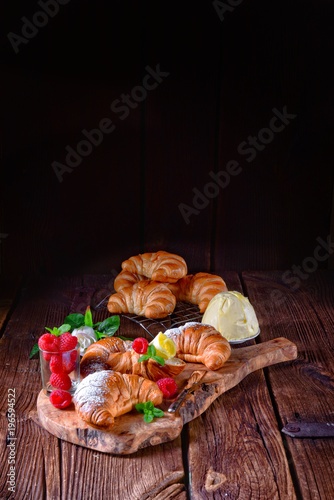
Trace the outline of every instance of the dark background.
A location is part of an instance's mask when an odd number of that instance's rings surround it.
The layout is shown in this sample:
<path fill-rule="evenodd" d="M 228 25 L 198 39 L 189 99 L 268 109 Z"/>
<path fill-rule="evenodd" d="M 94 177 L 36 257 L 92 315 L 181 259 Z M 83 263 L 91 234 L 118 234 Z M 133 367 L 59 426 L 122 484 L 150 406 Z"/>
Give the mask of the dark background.
<path fill-rule="evenodd" d="M 59 12 L 26 44 L 20 44 L 16 55 L 7 36 L 9 31 L 21 36 L 24 15 L 31 21 L 36 12 L 42 10 L 36 1 L 12 1 L 2 6 L 2 38 L 1 69 L 3 91 L 1 203 L 0 232 L 1 269 L 3 273 L 75 274 L 117 272 L 123 259 L 140 252 L 163 249 L 180 254 L 187 260 L 190 271 L 211 270 L 289 269 L 313 254 L 319 236 L 326 240 L 332 224 L 334 87 L 333 83 L 333 25 L 334 3 L 328 0 L 300 1 L 244 1 L 219 16 L 212 1 L 153 2 L 127 1 L 98 2 L 73 0 L 59 7 Z M 229 160 L 238 160 L 244 170 L 202 210 L 186 224 L 178 208 L 180 203 L 192 205 L 194 187 L 202 192 L 211 179 L 208 172 L 224 170 Z M 92 130 L 107 116 L 117 127 L 70 173 L 63 173 L 63 183 L 59 182 L 51 165 L 55 160 L 65 164 L 66 145 L 74 148 L 83 138 L 82 129 Z M 239 144 L 269 125 L 273 107 L 281 111 L 284 106 L 297 117 L 248 163 L 238 152 Z M 158 65 L 170 75 L 122 120 L 109 108 L 112 102 L 141 84 L 147 64 L 154 69 Z"/>

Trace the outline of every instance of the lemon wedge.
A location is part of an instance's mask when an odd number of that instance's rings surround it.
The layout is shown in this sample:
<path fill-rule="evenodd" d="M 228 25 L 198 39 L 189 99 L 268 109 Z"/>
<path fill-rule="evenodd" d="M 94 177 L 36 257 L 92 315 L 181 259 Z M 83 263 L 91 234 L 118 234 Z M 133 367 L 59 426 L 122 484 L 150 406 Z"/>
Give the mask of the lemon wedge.
<path fill-rule="evenodd" d="M 154 346 L 156 350 L 156 354 L 166 360 L 174 357 L 176 353 L 176 348 L 175 344 L 172 339 L 169 338 L 161 332 L 154 338 L 154 340 L 149 344 Z"/>

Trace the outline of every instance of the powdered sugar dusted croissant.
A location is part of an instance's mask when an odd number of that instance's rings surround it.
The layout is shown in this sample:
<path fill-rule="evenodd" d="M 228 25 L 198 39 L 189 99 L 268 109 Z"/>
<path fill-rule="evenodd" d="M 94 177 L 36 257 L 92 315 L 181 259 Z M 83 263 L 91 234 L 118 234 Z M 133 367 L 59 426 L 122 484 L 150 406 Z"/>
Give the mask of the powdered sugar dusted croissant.
<path fill-rule="evenodd" d="M 177 358 L 172 358 L 165 361 L 164 367 L 152 359 L 138 363 L 138 360 L 141 355 L 132 350 L 132 342 L 124 341 L 116 337 L 107 337 L 89 346 L 80 363 L 80 372 L 82 376 L 86 376 L 97 371 L 106 370 L 111 370 L 123 373 L 138 375 L 154 381 L 167 377 L 173 378 L 182 372 L 185 367 L 185 362 Z"/>
<path fill-rule="evenodd" d="M 118 292 L 122 290 L 122 289 L 135 284 L 140 281 L 142 281 L 148 279 L 144 276 L 136 274 L 126 270 L 122 270 L 115 279 L 114 282 L 114 287 L 117 293 Z"/>
<path fill-rule="evenodd" d="M 216 370 L 220 368 L 230 356 L 231 350 L 229 343 L 216 329 L 211 326 L 200 323 L 190 322 L 178 328 L 171 329 L 166 331 L 165 335 L 173 340 L 176 346 L 176 356 L 181 359 L 190 362 L 205 364 L 210 370 Z"/>
<path fill-rule="evenodd" d="M 176 297 L 177 300 L 199 305 L 199 309 L 201 313 L 204 313 L 208 305 L 208 304 L 215 295 L 221 292 L 227 291 L 226 285 L 223 279 L 219 276 L 206 273 L 198 273 L 194 275 L 188 275 L 175 283 L 167 285 Z"/>
<path fill-rule="evenodd" d="M 185 260 L 180 256 L 163 251 L 159 251 L 154 253 L 146 253 L 137 255 L 130 258 L 122 263 L 122 269 L 138 275 L 142 275 L 155 281 L 173 283 L 185 276 L 187 273 L 187 266 Z"/>
<path fill-rule="evenodd" d="M 136 284 L 131 287 L 127 287 L 118 292 L 110 297 L 108 307 L 109 312 L 114 313 L 131 313 L 147 317 L 148 318 L 163 318 L 172 313 L 176 304 L 176 299 L 175 297 L 166 284 L 147 280 L 136 283 Z"/>
<path fill-rule="evenodd" d="M 158 405 L 162 403 L 163 395 L 156 383 L 138 376 L 118 373 L 109 370 L 93 373 L 80 382 L 73 397 L 76 411 L 81 419 L 95 427 L 106 429 L 111 428 L 114 424 L 115 417 L 122 415 L 132 410 L 136 404 L 152 401 L 154 405 Z"/>

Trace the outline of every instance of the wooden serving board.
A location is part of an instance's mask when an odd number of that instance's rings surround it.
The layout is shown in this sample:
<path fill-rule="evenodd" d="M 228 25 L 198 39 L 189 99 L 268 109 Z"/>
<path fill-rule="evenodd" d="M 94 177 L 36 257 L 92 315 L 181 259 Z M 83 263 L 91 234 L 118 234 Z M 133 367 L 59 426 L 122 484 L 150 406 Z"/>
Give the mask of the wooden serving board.
<path fill-rule="evenodd" d="M 166 410 L 175 398 L 165 402 L 159 407 L 165 411 L 164 417 L 155 419 L 151 424 L 144 423 L 143 415 L 134 410 L 115 419 L 115 426 L 109 431 L 99 430 L 88 425 L 77 416 L 73 404 L 64 410 L 58 410 L 51 404 L 48 397 L 41 391 L 37 400 L 38 423 L 55 436 L 75 444 L 103 452 L 118 454 L 129 454 L 147 446 L 154 445 L 173 440 L 180 434 L 184 424 L 192 420 L 204 412 L 216 398 L 236 385 L 249 374 L 264 367 L 278 363 L 295 359 L 297 355 L 296 345 L 284 338 L 279 338 L 267 342 L 242 348 L 232 349 L 232 353 L 229 359 L 220 370 L 214 372 L 207 369 L 204 365 L 191 363 L 187 363 L 186 369 L 175 379 L 181 393 L 192 373 L 197 370 L 203 370 L 207 372 L 202 379 L 189 394 L 176 414 L 169 414 Z"/>

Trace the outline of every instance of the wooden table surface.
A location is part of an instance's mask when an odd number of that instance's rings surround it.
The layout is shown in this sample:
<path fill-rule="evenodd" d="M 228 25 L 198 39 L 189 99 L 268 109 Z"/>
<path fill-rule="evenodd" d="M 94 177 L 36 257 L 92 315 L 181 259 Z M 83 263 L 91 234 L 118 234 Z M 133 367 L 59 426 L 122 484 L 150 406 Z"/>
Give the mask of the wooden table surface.
<path fill-rule="evenodd" d="M 282 282 L 282 272 L 245 272 L 241 274 L 216 271 L 225 278 L 229 289 L 239 290 L 249 297 L 258 315 L 261 331 L 256 343 L 283 336 L 294 342 L 298 349 L 298 358 L 294 361 L 269 367 L 251 374 L 237 386 L 217 399 L 204 414 L 185 426 L 180 437 L 172 442 L 145 449 L 132 455 L 122 456 L 104 454 L 59 440 L 38 426 L 32 419 L 41 383 L 38 358 L 29 360 L 29 353 L 46 326 L 59 326 L 67 314 L 82 311 L 94 300 L 112 291 L 111 276 L 89 276 L 70 278 L 36 278 L 25 280 L 19 289 L 6 287 L 0 294 L 0 322 L 2 333 L 0 353 L 1 387 L 1 453 L 3 466 L 0 471 L 0 499 L 103 499 L 122 500 L 149 499 L 164 500 L 205 499 L 334 499 L 334 438 L 294 439 L 281 434 L 282 426 L 293 421 L 334 422 L 334 334 L 334 272 L 326 271 L 309 274 L 295 292 Z M 144 336 L 140 327 L 122 318 L 119 334 L 126 336 Z M 14 441 L 15 493 L 8 491 L 10 446 Z M 15 440 L 11 440 L 8 425 L 10 396 L 15 393 Z M 108 315 L 105 310 L 99 310 L 95 317 L 97 321 Z"/>

